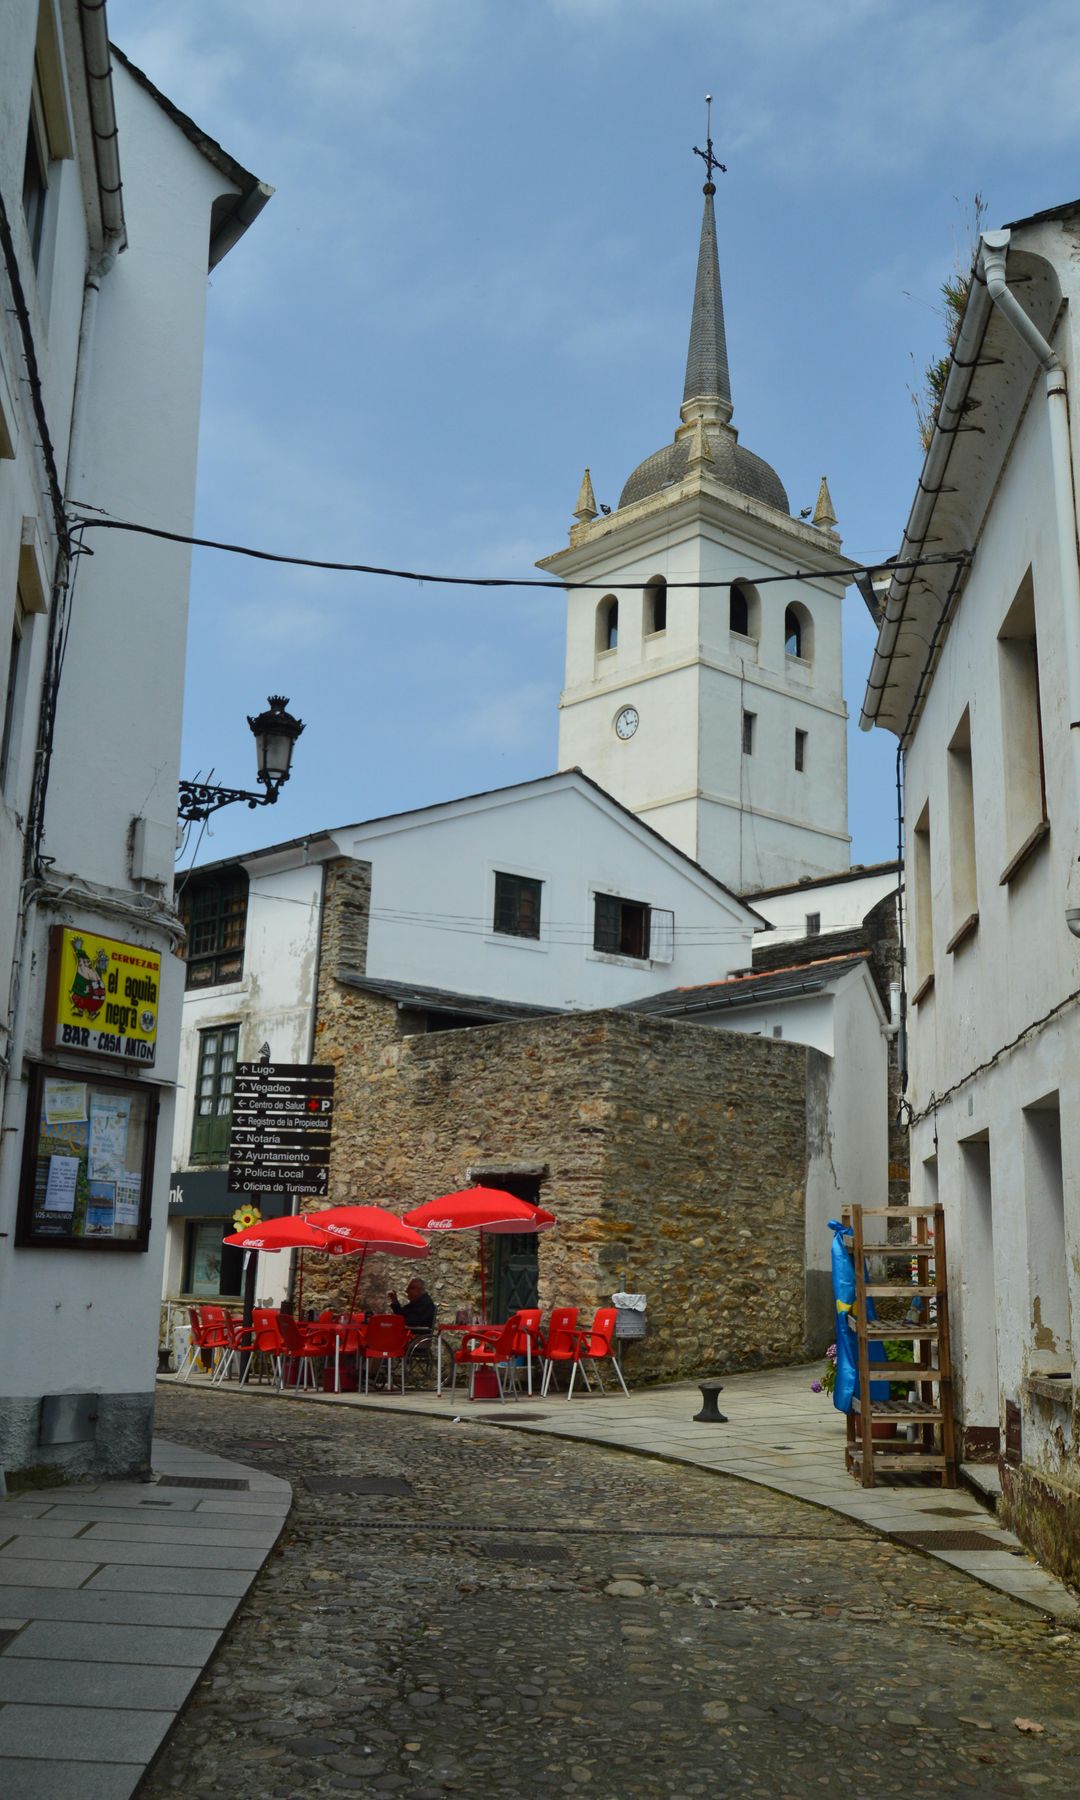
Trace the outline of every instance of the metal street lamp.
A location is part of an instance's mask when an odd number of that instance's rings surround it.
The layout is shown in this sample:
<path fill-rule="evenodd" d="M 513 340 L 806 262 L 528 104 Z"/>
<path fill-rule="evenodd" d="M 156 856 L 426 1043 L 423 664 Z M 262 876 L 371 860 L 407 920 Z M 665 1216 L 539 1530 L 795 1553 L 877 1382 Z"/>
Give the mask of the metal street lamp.
<path fill-rule="evenodd" d="M 294 744 L 305 728 L 304 723 L 287 712 L 288 698 L 271 694 L 266 710 L 254 717 L 248 716 L 248 724 L 255 738 L 257 758 L 257 777 L 264 789 L 262 794 L 180 779 L 179 788 L 178 818 L 185 821 L 202 821 L 224 806 L 243 801 L 251 808 L 276 803 L 281 788 L 289 778 Z"/>

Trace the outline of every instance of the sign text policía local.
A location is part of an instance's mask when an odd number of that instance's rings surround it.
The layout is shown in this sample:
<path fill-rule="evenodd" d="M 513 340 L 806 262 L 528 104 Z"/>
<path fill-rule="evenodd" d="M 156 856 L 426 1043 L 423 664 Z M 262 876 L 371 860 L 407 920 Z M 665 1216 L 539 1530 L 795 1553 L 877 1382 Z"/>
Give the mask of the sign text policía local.
<path fill-rule="evenodd" d="M 228 1189 L 230 1194 L 281 1194 L 322 1197 L 327 1195 L 333 1107 L 334 1065 L 280 1065 L 260 1063 L 239 1063 L 235 1070 L 229 1158 Z"/>

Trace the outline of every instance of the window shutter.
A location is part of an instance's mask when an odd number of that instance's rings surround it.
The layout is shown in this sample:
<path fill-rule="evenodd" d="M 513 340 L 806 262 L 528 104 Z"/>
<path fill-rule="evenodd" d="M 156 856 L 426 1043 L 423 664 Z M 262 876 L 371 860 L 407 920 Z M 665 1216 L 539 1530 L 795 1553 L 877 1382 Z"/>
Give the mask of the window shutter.
<path fill-rule="evenodd" d="M 661 963 L 672 963 L 674 956 L 674 914 L 672 910 L 651 908 L 649 920 L 649 957 L 651 961 Z"/>
<path fill-rule="evenodd" d="M 615 897 L 602 894 L 595 895 L 594 950 L 616 954 L 620 951 L 620 934 L 621 904 Z"/>

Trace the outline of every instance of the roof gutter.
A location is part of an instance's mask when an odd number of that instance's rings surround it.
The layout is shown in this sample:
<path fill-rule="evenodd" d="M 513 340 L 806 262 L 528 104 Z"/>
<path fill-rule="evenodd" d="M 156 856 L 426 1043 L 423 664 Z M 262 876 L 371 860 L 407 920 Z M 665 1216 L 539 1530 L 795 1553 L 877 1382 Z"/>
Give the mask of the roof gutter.
<path fill-rule="evenodd" d="M 1080 555 L 1066 374 L 1056 353 L 1006 285 L 1006 268 L 1010 234 L 1008 230 L 982 233 L 979 258 L 990 298 L 1045 372 L 1056 538 L 1062 603 L 1066 697 L 1076 816 L 1080 816 Z M 1080 937 L 1080 867 L 1073 855 L 1066 889 L 1066 919 L 1072 935 Z"/>
<path fill-rule="evenodd" d="M 957 432 L 963 420 L 983 338 L 991 313 L 991 302 L 979 259 L 976 264 L 971 290 L 953 353 L 948 378 L 897 561 L 916 563 L 924 551 L 937 498 L 946 484 L 945 479 Z M 911 585 L 918 571 L 914 566 L 896 571 L 885 598 L 882 619 L 859 719 L 860 730 L 869 731 L 876 722 Z"/>
<path fill-rule="evenodd" d="M 250 225 L 261 212 L 273 194 L 274 189 L 265 182 L 257 181 L 240 198 L 237 205 L 231 210 L 219 231 L 214 234 L 210 241 L 209 252 L 209 269 L 213 270 L 223 259 L 245 233 Z"/>
<path fill-rule="evenodd" d="M 117 254 L 127 247 L 127 233 L 123 207 L 117 124 L 112 83 L 112 67 L 104 0 L 78 0 L 80 25 L 86 69 L 89 107 L 106 254 Z"/>

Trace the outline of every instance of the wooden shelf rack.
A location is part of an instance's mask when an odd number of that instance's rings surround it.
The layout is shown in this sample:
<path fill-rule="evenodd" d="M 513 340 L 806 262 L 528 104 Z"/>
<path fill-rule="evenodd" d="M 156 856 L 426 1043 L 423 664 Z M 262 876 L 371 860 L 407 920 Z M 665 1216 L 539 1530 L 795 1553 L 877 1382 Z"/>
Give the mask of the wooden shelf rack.
<path fill-rule="evenodd" d="M 869 1208 L 853 1205 L 844 1208 L 843 1218 L 851 1226 L 856 1288 L 855 1318 L 858 1344 L 858 1390 L 848 1417 L 847 1467 L 867 1488 L 876 1485 L 878 1474 L 935 1474 L 943 1487 L 955 1488 L 957 1481 L 944 1215 L 942 1206 Z M 920 1301 L 917 1320 L 867 1320 L 867 1300 L 895 1300 Z M 912 1236 L 900 1242 L 866 1242 L 864 1220 L 906 1221 Z M 911 1341 L 911 1359 L 906 1362 L 870 1362 L 871 1341 Z M 913 1399 L 871 1399 L 871 1382 L 906 1382 Z"/>

